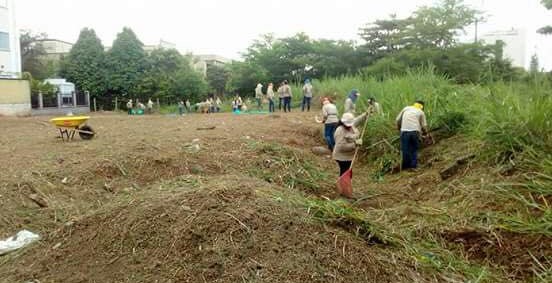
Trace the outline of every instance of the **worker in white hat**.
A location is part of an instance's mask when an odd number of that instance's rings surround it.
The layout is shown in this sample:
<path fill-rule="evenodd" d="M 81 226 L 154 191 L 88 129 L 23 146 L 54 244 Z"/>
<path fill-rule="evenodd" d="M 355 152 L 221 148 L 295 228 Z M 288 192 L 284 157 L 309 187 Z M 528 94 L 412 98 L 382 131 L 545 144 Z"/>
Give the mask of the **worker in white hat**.
<path fill-rule="evenodd" d="M 350 169 L 352 161 L 353 160 L 356 148 L 362 144 L 361 134 L 357 127 L 367 116 L 366 112 L 355 118 L 354 114 L 350 113 L 344 113 L 334 134 L 335 142 L 335 146 L 333 152 L 333 158 L 338 163 L 340 170 L 340 176 L 342 176 L 346 171 Z"/>

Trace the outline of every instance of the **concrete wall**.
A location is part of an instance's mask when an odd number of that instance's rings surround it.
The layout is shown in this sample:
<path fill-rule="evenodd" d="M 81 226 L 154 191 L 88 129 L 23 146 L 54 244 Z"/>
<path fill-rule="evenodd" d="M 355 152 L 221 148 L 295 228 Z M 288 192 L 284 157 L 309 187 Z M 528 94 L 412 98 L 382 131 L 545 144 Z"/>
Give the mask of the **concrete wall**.
<path fill-rule="evenodd" d="M 31 114 L 31 101 L 30 86 L 29 81 L 25 80 L 0 79 L 0 115 L 9 116 L 26 116 Z"/>
<path fill-rule="evenodd" d="M 76 115 L 79 114 L 86 114 L 91 112 L 89 107 L 87 106 L 80 106 L 76 107 L 70 107 L 54 108 L 32 109 L 32 114 L 33 116 L 44 115 L 56 115 L 63 116 L 69 114 L 67 113 L 72 113 Z"/>

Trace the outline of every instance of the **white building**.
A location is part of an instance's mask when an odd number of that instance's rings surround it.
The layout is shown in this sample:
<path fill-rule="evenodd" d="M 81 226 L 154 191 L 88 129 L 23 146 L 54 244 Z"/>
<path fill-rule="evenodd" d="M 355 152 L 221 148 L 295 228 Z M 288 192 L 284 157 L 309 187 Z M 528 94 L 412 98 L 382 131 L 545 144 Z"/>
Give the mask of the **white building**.
<path fill-rule="evenodd" d="M 21 74 L 21 55 L 19 39 L 19 33 L 15 21 L 15 9 L 14 4 L 15 0 L 0 0 L 0 76 L 17 77 Z"/>
<path fill-rule="evenodd" d="M 517 67 L 522 67 L 528 69 L 530 62 L 530 57 L 534 54 L 534 50 L 530 46 L 530 40 L 527 31 L 524 29 L 515 29 L 513 28 L 509 30 L 495 31 L 486 33 L 481 36 L 482 41 L 488 44 L 494 44 L 498 41 L 501 41 L 505 43 L 504 50 L 504 56 L 512 61 L 513 65 Z"/>
<path fill-rule="evenodd" d="M 223 67 L 226 64 L 228 64 L 232 62 L 232 60 L 226 58 L 218 55 L 208 54 L 210 55 L 196 55 L 194 59 L 193 66 L 195 70 L 206 76 L 208 67 L 211 66 Z"/>

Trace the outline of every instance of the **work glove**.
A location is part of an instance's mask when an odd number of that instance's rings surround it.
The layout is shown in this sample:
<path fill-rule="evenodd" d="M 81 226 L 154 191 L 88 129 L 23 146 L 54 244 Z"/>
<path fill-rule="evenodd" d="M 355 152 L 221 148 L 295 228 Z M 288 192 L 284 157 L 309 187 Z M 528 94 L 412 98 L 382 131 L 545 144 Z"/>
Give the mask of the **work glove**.
<path fill-rule="evenodd" d="M 359 146 L 363 144 L 363 140 L 361 139 L 357 139 L 355 142 L 355 144 Z"/>

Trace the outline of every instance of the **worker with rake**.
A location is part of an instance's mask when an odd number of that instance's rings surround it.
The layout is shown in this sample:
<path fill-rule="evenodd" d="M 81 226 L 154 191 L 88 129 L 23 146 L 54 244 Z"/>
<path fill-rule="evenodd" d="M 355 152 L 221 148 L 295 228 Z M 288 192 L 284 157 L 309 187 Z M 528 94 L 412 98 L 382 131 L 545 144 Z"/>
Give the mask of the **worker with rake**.
<path fill-rule="evenodd" d="M 352 198 L 352 167 L 358 153 L 359 146 L 362 145 L 362 141 L 367 123 L 365 123 L 361 132 L 357 127 L 368 117 L 366 112 L 357 117 L 356 117 L 351 113 L 345 113 L 340 120 L 334 136 L 335 140 L 335 146 L 333 152 L 333 158 L 338 164 L 340 171 L 340 176 L 337 183 L 337 190 L 340 195 L 348 198 Z"/>

